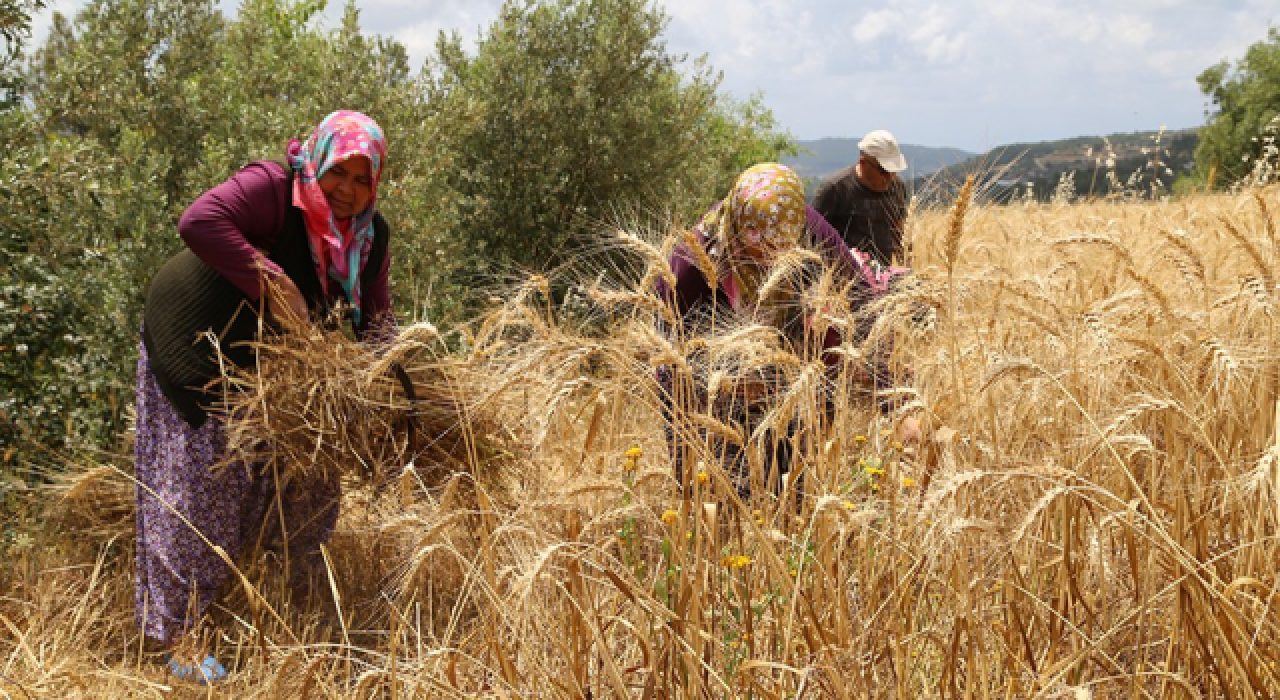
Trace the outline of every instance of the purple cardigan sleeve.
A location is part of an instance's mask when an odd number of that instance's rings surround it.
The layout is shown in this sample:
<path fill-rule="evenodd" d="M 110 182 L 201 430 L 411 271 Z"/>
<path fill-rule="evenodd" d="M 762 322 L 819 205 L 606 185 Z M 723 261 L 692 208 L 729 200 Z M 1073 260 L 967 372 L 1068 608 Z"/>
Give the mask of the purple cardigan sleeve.
<path fill-rule="evenodd" d="M 289 202 L 288 175 L 280 164 L 261 160 L 246 166 L 226 181 L 203 193 L 185 211 L 178 224 L 179 233 L 186 244 L 204 262 L 238 287 L 252 300 L 257 301 L 261 293 L 260 271 L 265 269 L 272 278 L 283 273 L 279 267 L 266 258 L 266 254 L 274 245 L 282 227 Z"/>
<path fill-rule="evenodd" d="M 806 205 L 806 228 L 814 247 L 824 258 L 830 264 L 841 270 L 846 274 L 853 275 L 862 267 L 852 250 L 848 246 L 835 228 L 811 205 Z"/>

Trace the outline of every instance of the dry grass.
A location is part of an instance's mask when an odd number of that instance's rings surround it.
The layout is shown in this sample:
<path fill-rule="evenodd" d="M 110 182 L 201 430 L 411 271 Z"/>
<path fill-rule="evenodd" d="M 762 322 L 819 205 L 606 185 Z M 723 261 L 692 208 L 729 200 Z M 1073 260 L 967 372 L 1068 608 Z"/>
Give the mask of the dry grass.
<path fill-rule="evenodd" d="M 1280 693 L 1280 544 L 1280 444 L 1277 437 L 1276 242 L 1272 191 L 1151 203 L 986 207 L 973 203 L 913 218 L 910 234 L 922 283 L 887 306 L 871 337 L 892 336 L 893 353 L 915 373 L 907 409 L 924 417 L 937 436 L 914 453 L 893 444 L 891 420 L 870 410 L 851 380 L 870 348 L 846 347 L 841 375 L 827 377 L 809 348 L 788 346 L 772 330 L 735 318 L 711 336 L 667 339 L 651 330 L 663 310 L 630 286 L 592 283 L 590 311 L 571 316 L 548 305 L 545 280 L 534 279 L 469 335 L 467 353 L 444 359 L 425 342 L 396 356 L 418 378 L 447 378 L 449 427 L 468 446 L 498 439 L 513 455 L 488 462 L 471 447 L 430 456 L 397 441 L 395 389 L 334 389 L 316 405 L 336 406 L 360 396 L 359 423 L 309 432 L 290 422 L 297 445 L 328 438 L 306 465 L 331 460 L 337 473 L 358 474 L 351 460 L 373 463 L 389 486 L 351 490 L 330 558 L 342 616 L 338 631 L 318 625 L 324 611 L 287 605 L 271 567 L 252 561 L 219 617 L 218 647 L 235 671 L 219 694 L 247 697 L 830 698 L 881 697 L 1274 697 Z M 129 490 L 120 472 L 100 469 L 58 492 L 107 515 L 25 526 L 32 539 L 11 546 L 0 572 L 0 691 L 10 697 L 156 697 L 178 691 L 139 652 L 132 624 L 130 562 L 118 495 Z M 801 424 L 794 446 L 805 472 L 799 509 L 763 488 L 758 446 L 763 433 L 699 410 L 690 398 L 709 386 L 732 401 L 740 379 L 764 372 L 777 384 L 767 425 Z M 675 426 L 691 445 L 690 500 L 679 499 L 662 435 L 653 367 L 674 365 L 679 395 Z M 753 501 L 741 503 L 707 449 L 715 438 L 744 442 L 752 456 Z M 826 325 L 855 325 L 839 299 L 806 294 L 800 301 Z M 635 278 L 661 278 L 660 245 L 632 236 L 621 244 L 645 257 Z M 289 391 L 314 392 L 320 384 L 297 374 Z M 362 435 L 374 423 L 387 425 L 384 437 Z M 820 407 L 829 397 L 838 408 L 830 422 Z M 421 476 L 429 463 L 448 469 Z"/>

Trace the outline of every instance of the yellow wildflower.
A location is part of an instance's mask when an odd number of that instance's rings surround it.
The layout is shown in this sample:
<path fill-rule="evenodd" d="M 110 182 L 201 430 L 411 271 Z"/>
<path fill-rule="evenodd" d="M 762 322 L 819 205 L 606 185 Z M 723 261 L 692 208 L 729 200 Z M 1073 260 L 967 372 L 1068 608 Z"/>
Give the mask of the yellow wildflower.
<path fill-rule="evenodd" d="M 699 471 L 696 475 L 696 480 L 698 484 L 704 485 L 709 483 L 710 478 L 708 473 L 704 471 Z"/>
<path fill-rule="evenodd" d="M 749 556 L 743 555 L 731 555 L 723 558 L 720 565 L 730 569 L 738 569 L 743 568 L 751 564 L 752 560 Z"/>
<path fill-rule="evenodd" d="M 666 509 L 661 517 L 663 523 L 670 527 L 675 527 L 679 521 L 679 513 L 673 509 Z"/>
<path fill-rule="evenodd" d="M 636 460 L 628 458 L 624 460 L 622 469 L 626 472 L 631 472 L 635 471 L 638 467 Z"/>
<path fill-rule="evenodd" d="M 796 578 L 798 575 L 798 570 L 794 568 L 793 568 L 788 571 L 790 578 Z"/>
<path fill-rule="evenodd" d="M 891 431 L 888 429 L 882 429 L 879 433 L 881 437 L 886 437 L 890 435 Z"/>
<path fill-rule="evenodd" d="M 892 449 L 900 451 L 904 448 L 903 444 L 899 441 L 895 440 L 891 444 Z"/>
<path fill-rule="evenodd" d="M 881 468 L 868 466 L 864 469 L 867 474 L 871 476 L 876 477 L 882 476 L 885 474 L 885 470 Z"/>
<path fill-rule="evenodd" d="M 902 480 L 902 485 L 906 488 L 914 488 L 917 482 L 913 478 L 909 477 L 904 477 Z"/>
<path fill-rule="evenodd" d="M 865 443 L 868 439 L 865 435 L 859 434 L 853 438 L 855 442 L 860 443 Z"/>
<path fill-rule="evenodd" d="M 849 500 L 844 500 L 842 506 L 848 510 L 856 510 L 856 504 Z"/>
<path fill-rule="evenodd" d="M 624 456 L 630 459 L 637 459 L 643 455 L 643 452 L 641 448 L 637 446 L 633 446 L 625 452 Z"/>

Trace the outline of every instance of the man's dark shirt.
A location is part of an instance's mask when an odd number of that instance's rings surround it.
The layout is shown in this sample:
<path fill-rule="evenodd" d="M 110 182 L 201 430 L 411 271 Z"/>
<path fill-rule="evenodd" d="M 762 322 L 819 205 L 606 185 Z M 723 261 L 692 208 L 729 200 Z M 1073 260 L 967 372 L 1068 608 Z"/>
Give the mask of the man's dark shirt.
<path fill-rule="evenodd" d="M 848 246 L 865 252 L 885 265 L 902 258 L 902 236 L 907 215 L 906 192 L 902 181 L 895 177 L 887 192 L 875 192 L 858 181 L 855 164 L 822 181 L 815 194 L 812 205 L 840 234 Z"/>

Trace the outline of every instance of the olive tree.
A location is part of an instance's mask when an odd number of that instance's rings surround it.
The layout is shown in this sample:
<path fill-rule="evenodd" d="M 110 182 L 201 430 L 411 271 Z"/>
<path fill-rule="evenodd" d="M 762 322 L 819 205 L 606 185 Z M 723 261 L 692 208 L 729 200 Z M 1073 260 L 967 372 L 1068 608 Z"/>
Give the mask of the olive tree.
<path fill-rule="evenodd" d="M 739 104 L 718 93 L 720 76 L 702 61 L 669 52 L 662 37 L 668 17 L 646 0 L 553 0 L 549 2 L 509 1 L 470 57 L 461 50 L 459 37 L 443 37 L 428 68 L 429 108 L 433 118 L 451 123 L 446 178 L 458 200 L 457 237 L 468 242 L 470 269 L 492 274 L 494 263 L 536 268 L 555 264 L 594 245 L 599 229 L 627 208 L 676 213 L 707 205 L 749 157 L 771 161 L 793 146 L 789 136 L 777 132 L 772 116 L 755 101 Z"/>
<path fill-rule="evenodd" d="M 1216 181 L 1220 184 L 1233 182 L 1251 171 L 1254 162 L 1262 153 L 1264 128 L 1280 114 L 1280 29 L 1272 27 L 1266 37 L 1250 46 L 1243 57 L 1233 65 L 1224 61 L 1208 68 L 1197 77 L 1200 88 L 1213 104 L 1207 115 L 1208 123 L 1201 131 L 1195 159 L 1200 177 L 1207 178 L 1211 169 L 1217 172 Z"/>

